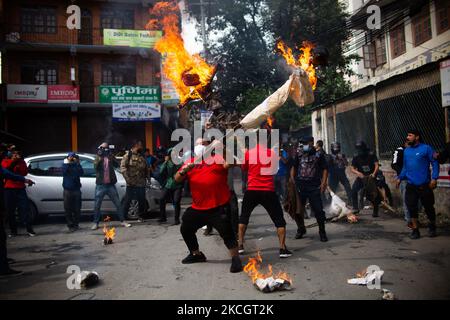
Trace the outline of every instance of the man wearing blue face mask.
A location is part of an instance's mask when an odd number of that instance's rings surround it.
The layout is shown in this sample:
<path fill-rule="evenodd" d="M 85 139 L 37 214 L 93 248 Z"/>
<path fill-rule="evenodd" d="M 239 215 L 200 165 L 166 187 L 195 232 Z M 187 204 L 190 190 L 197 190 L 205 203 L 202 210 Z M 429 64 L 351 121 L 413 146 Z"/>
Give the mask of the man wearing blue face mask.
<path fill-rule="evenodd" d="M 313 137 L 307 137 L 302 140 L 303 146 L 295 157 L 293 166 L 291 169 L 291 178 L 295 181 L 297 190 L 303 207 L 308 200 L 315 215 L 319 227 L 319 231 L 320 241 L 325 242 L 328 240 L 325 230 L 325 213 L 323 209 L 323 205 L 321 195 L 327 189 L 328 171 L 327 164 L 323 153 L 317 152 L 314 146 L 314 141 Z M 306 232 L 303 220 L 296 220 L 298 229 L 295 239 L 301 239 Z"/>

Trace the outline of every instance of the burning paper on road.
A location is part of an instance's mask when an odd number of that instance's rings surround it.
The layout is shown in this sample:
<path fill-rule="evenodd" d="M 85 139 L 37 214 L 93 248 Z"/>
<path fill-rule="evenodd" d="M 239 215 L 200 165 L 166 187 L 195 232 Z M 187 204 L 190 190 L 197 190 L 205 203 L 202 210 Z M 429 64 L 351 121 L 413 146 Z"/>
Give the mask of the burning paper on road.
<path fill-rule="evenodd" d="M 261 270 L 262 258 L 259 251 L 256 256 L 249 258 L 249 262 L 247 264 L 244 268 L 244 270 L 252 280 L 252 281 L 256 288 L 265 293 L 272 292 L 278 290 L 287 290 L 291 289 L 292 280 L 286 272 L 280 272 L 273 274 L 272 266 L 269 263 L 267 273 L 263 273 L 259 270 Z"/>
<path fill-rule="evenodd" d="M 381 283 L 381 279 L 384 274 L 384 271 L 379 269 L 378 267 L 374 268 L 373 267 L 375 266 L 369 266 L 368 268 L 356 274 L 357 278 L 348 279 L 347 282 L 348 284 L 365 285 L 371 284 L 375 282 L 377 282 Z"/>
<path fill-rule="evenodd" d="M 115 228 L 108 228 L 105 223 L 103 229 L 104 237 L 103 244 L 105 245 L 112 244 L 115 237 Z M 103 222 L 106 222 L 110 221 L 111 218 L 108 215 Z"/>

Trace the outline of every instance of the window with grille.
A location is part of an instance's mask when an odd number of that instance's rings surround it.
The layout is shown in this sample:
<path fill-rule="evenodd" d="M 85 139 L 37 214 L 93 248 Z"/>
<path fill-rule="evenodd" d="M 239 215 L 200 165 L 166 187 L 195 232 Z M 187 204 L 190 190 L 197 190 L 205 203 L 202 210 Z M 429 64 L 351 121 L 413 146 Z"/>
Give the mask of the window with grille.
<path fill-rule="evenodd" d="M 50 7 L 21 7 L 21 32 L 26 33 L 57 33 L 57 27 L 56 8 Z"/>
<path fill-rule="evenodd" d="M 390 30 L 390 34 L 391 52 L 392 58 L 395 58 L 405 53 L 406 52 L 405 33 L 404 24 L 402 24 Z"/>
<path fill-rule="evenodd" d="M 437 34 L 440 34 L 448 30 L 449 28 L 450 6 L 450 2 L 445 0 L 437 0 L 435 1 L 436 13 Z"/>
<path fill-rule="evenodd" d="M 134 11 L 132 10 L 107 9 L 102 11 L 101 16 L 101 28 L 106 29 L 134 29 Z"/>
<path fill-rule="evenodd" d="M 431 22 L 429 8 L 428 6 L 425 6 L 419 14 L 412 19 L 412 30 L 413 36 L 414 46 L 417 46 L 431 39 L 432 37 L 431 26 Z"/>
<path fill-rule="evenodd" d="M 38 84 L 53 85 L 58 84 L 58 65 L 56 61 L 27 61 L 22 64 L 21 71 L 21 82 L 24 84 Z"/>
<path fill-rule="evenodd" d="M 124 64 L 118 63 L 116 64 L 110 63 L 102 65 L 102 85 L 132 85 L 136 84 L 136 68 L 135 64 Z"/>
<path fill-rule="evenodd" d="M 376 64 L 375 47 L 373 43 L 363 46 L 363 52 L 364 64 L 364 68 L 369 69 L 374 69 L 376 68 Z"/>
<path fill-rule="evenodd" d="M 382 35 L 369 44 L 364 46 L 363 48 L 364 68 L 369 69 L 375 69 L 380 66 L 386 63 L 387 59 L 386 54 L 386 50 L 385 37 L 386 36 Z"/>
<path fill-rule="evenodd" d="M 386 63 L 387 60 L 386 55 L 386 45 L 385 36 L 383 35 L 381 36 L 375 40 L 375 45 L 376 61 L 376 65 L 379 66 Z"/>

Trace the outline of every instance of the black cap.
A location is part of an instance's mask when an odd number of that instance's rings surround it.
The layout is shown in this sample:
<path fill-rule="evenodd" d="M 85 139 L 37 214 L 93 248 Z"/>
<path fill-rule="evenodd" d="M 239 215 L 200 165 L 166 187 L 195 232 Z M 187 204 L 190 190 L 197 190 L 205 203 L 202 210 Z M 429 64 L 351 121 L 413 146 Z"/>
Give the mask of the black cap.
<path fill-rule="evenodd" d="M 311 136 L 306 136 L 302 137 L 300 141 L 301 143 L 305 143 L 314 142 L 314 138 Z"/>

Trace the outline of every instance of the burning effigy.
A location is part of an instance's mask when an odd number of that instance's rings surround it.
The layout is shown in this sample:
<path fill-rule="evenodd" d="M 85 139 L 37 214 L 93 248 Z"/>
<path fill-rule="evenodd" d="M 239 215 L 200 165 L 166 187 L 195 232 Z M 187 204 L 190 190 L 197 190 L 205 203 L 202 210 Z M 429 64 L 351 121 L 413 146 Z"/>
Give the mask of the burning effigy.
<path fill-rule="evenodd" d="M 258 251 L 256 257 L 249 258 L 249 262 L 245 265 L 244 270 L 248 275 L 251 279 L 256 288 L 265 293 L 272 292 L 278 290 L 287 290 L 291 289 L 292 280 L 287 273 L 281 271 L 274 274 L 272 266 L 269 263 L 268 267 L 268 272 L 266 273 L 261 272 L 262 258 Z"/>

